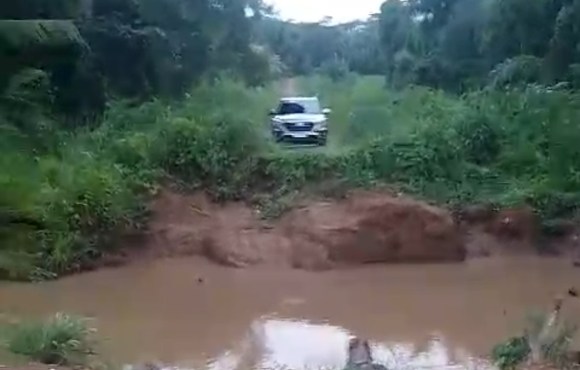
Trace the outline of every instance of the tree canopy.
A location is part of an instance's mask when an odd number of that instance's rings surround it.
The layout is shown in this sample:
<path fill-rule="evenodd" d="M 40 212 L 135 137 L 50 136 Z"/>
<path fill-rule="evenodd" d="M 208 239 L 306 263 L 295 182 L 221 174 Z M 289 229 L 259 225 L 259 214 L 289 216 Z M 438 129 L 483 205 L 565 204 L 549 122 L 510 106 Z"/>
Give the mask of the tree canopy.
<path fill-rule="evenodd" d="M 39 69 L 47 73 L 56 106 L 67 114 L 77 115 L 85 111 L 102 112 L 108 97 L 120 97 L 144 100 L 154 96 L 181 97 L 198 81 L 225 73 L 242 79 L 250 85 L 259 85 L 279 74 L 301 75 L 319 72 L 338 80 L 350 72 L 384 76 L 389 86 L 397 88 L 410 84 L 424 85 L 456 92 L 488 85 L 497 87 L 523 83 L 553 84 L 566 81 L 577 87 L 580 79 L 580 0 L 386 0 L 378 12 L 366 20 L 334 25 L 328 19 L 315 23 L 296 23 L 284 21 L 273 16 L 260 0 L 22 0 L 2 6 L 0 15 L 0 90 L 8 86 L 12 77 L 27 69 Z M 90 93 L 80 95 L 77 90 L 82 88 Z"/>
<path fill-rule="evenodd" d="M 66 113 L 76 114 L 85 109 L 103 111 L 105 96 L 114 96 L 143 99 L 153 96 L 179 97 L 203 76 L 221 73 L 229 73 L 244 79 L 250 84 L 260 84 L 269 78 L 271 56 L 257 50 L 252 43 L 252 25 L 264 10 L 260 0 L 72 0 L 20 0 L 2 6 L 0 10 L 0 86 L 6 87 L 10 80 L 22 70 L 39 67 L 49 75 L 51 82 L 51 93 L 56 95 L 58 106 Z M 80 86 L 93 92 L 87 94 L 94 102 L 80 102 L 78 98 Z"/>
<path fill-rule="evenodd" d="M 580 0 L 397 0 L 387 0 L 382 5 L 379 13 L 364 21 L 333 25 L 324 20 L 318 23 L 290 23 L 266 16 L 258 25 L 255 38 L 279 56 L 289 74 L 305 74 L 320 71 L 339 76 L 336 72 L 344 69 L 363 74 L 384 74 L 390 86 L 397 87 L 412 83 L 458 91 L 497 82 L 498 69 L 505 69 L 501 74 L 513 73 L 509 80 L 511 84 L 520 82 L 555 83 L 562 81 L 576 82 L 580 55 Z"/>

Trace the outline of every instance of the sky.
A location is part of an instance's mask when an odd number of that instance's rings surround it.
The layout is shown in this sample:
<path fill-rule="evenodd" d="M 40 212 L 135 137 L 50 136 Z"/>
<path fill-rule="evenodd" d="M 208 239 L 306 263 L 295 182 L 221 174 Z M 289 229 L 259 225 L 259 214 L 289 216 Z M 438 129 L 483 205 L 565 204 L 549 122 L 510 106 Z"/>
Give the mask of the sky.
<path fill-rule="evenodd" d="M 341 23 L 359 19 L 366 19 L 370 14 L 379 12 L 380 7 L 384 0 L 265 0 L 266 3 L 273 5 L 280 17 L 284 19 L 305 22 L 314 22 L 319 21 L 325 17 L 329 16 L 333 18 L 333 23 Z"/>

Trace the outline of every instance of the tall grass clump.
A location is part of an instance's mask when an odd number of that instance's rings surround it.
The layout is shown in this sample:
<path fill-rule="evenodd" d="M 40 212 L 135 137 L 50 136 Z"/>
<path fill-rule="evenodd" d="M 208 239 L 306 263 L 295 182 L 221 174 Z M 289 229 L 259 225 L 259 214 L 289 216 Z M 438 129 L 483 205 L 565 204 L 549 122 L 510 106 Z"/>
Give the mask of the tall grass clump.
<path fill-rule="evenodd" d="M 94 345 L 91 337 L 95 330 L 89 327 L 85 319 L 59 313 L 44 321 L 29 321 L 14 325 L 6 330 L 6 345 L 8 350 L 17 355 L 25 356 L 31 360 L 46 364 L 55 365 L 73 366 L 86 364 L 88 356 L 94 353 Z"/>

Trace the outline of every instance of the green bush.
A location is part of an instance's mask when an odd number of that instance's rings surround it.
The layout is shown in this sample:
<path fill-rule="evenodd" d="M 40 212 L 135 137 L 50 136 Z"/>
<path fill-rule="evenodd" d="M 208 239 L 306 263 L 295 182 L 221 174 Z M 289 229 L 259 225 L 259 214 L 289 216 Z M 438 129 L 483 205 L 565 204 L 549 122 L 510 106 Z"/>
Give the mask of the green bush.
<path fill-rule="evenodd" d="M 492 352 L 492 357 L 496 365 L 502 370 L 512 370 L 525 361 L 530 353 L 530 347 L 525 337 L 515 337 L 495 346 Z"/>
<path fill-rule="evenodd" d="M 172 174 L 193 185 L 204 186 L 221 198 L 234 198 L 238 197 L 246 192 L 251 183 L 260 143 L 248 122 L 240 121 L 236 119 L 214 121 L 209 119 L 191 120 L 176 118 L 167 124 L 165 128 L 160 132 L 158 146 L 163 148 L 160 154 L 160 163 L 162 167 Z"/>
<path fill-rule="evenodd" d="M 38 196 L 37 191 L 41 183 L 41 179 L 33 163 L 30 159 L 11 151 L 6 151 L 4 155 L 0 157 L 0 167 L 4 170 L 0 171 L 0 278 L 9 278 L 13 279 L 26 278 L 36 265 L 39 251 L 37 240 L 39 233 L 39 228 L 31 223 L 19 222 L 21 218 L 40 223 L 42 218 L 37 207 Z"/>
<path fill-rule="evenodd" d="M 50 271 L 63 272 L 82 268 L 83 264 L 100 256 L 111 242 L 111 238 L 118 232 L 130 226 L 140 210 L 136 197 L 123 171 L 104 159 L 97 159 L 94 154 L 75 151 L 59 160 L 48 158 L 39 163 L 44 181 L 42 190 L 42 208 L 48 229 L 43 233 L 41 241 L 44 246 L 43 267 Z"/>
<path fill-rule="evenodd" d="M 8 329 L 6 341 L 8 350 L 15 354 L 25 356 L 34 361 L 52 365 L 81 365 L 85 364 L 88 356 L 94 352 L 91 336 L 94 330 L 87 326 L 87 320 L 59 313 L 45 321 L 36 321 L 24 322 Z"/>
<path fill-rule="evenodd" d="M 541 58 L 529 55 L 521 55 L 506 60 L 498 65 L 490 72 L 489 81 L 489 85 L 494 88 L 500 88 L 521 85 L 519 84 L 534 83 L 542 82 L 544 62 Z"/>

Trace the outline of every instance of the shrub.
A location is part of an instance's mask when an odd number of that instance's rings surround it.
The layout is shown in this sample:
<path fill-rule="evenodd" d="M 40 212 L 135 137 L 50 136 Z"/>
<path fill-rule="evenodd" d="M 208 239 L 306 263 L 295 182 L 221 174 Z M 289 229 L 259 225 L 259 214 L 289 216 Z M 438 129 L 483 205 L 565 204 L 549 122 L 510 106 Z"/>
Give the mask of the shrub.
<path fill-rule="evenodd" d="M 40 190 L 42 195 L 41 206 L 44 221 L 47 227 L 41 234 L 40 242 L 43 250 L 42 265 L 44 269 L 58 273 L 81 269 L 86 263 L 99 257 L 107 248 L 116 234 L 131 225 L 138 216 L 141 209 L 135 193 L 133 193 L 127 177 L 119 168 L 105 160 L 96 158 L 94 154 L 75 151 L 63 159 L 45 158 L 39 164 L 44 181 Z"/>
<path fill-rule="evenodd" d="M 37 168 L 30 159 L 13 151 L 6 151 L 4 156 L 0 156 L 0 200 L 0 278 L 21 279 L 28 278 L 30 273 L 38 263 L 38 254 L 40 250 L 37 242 L 42 224 L 42 215 L 37 206 L 39 198 L 37 191 L 41 184 L 42 180 Z"/>
<path fill-rule="evenodd" d="M 26 322 L 16 325 L 8 330 L 7 345 L 8 349 L 15 354 L 26 356 L 32 360 L 47 364 L 58 365 L 81 365 L 86 363 L 87 356 L 93 353 L 93 344 L 90 338 L 94 330 L 88 327 L 85 319 L 75 317 L 59 313 L 45 321 Z"/>
<path fill-rule="evenodd" d="M 530 353 L 530 347 L 525 337 L 515 337 L 495 346 L 492 352 L 492 357 L 496 365 L 502 370 L 512 370 L 525 361 Z"/>
<path fill-rule="evenodd" d="M 494 88 L 500 88 L 514 86 L 521 84 L 541 82 L 543 73 L 543 65 L 544 61 L 540 58 L 529 55 L 522 55 L 508 59 L 498 65 L 490 72 L 489 81 L 489 85 Z"/>
<path fill-rule="evenodd" d="M 205 118 L 194 120 L 175 118 L 160 132 L 158 144 L 162 150 L 160 155 L 160 165 L 170 173 L 179 177 L 194 186 L 203 186 L 214 193 L 219 198 L 237 198 L 246 193 L 251 184 L 260 144 L 258 138 L 258 134 L 252 130 L 249 122 L 235 119 L 227 120 L 213 120 Z"/>

